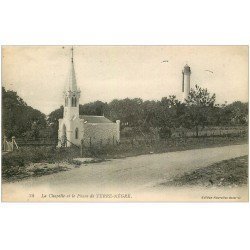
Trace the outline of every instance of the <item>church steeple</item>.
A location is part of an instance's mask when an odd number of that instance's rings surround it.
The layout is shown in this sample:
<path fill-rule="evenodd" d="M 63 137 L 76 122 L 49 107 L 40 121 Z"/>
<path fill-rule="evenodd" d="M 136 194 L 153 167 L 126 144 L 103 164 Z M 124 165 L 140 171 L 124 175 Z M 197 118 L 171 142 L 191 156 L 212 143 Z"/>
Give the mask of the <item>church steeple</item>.
<path fill-rule="evenodd" d="M 74 52 L 73 47 L 72 45 L 71 52 L 71 59 L 69 77 L 67 83 L 66 88 L 64 92 L 65 103 L 64 108 L 64 115 L 70 116 L 69 117 L 71 120 L 72 116 L 79 116 L 79 105 L 80 91 L 77 87 L 76 74 L 75 75 L 74 60 Z"/>
<path fill-rule="evenodd" d="M 70 69 L 68 82 L 68 86 L 67 90 L 74 91 L 78 91 L 77 87 L 76 76 L 74 66 L 74 56 L 73 47 L 72 45 L 71 52 L 71 64 Z"/>
<path fill-rule="evenodd" d="M 74 56 L 73 51 L 73 47 L 72 45 L 71 52 L 72 50 L 71 59 L 72 64 L 73 62 L 73 54 Z"/>

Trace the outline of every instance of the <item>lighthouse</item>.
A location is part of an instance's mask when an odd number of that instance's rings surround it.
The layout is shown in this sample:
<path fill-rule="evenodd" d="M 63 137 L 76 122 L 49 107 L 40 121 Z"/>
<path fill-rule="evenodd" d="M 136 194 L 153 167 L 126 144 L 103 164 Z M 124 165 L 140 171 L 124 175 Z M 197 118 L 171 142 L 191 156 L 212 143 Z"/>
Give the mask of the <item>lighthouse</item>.
<path fill-rule="evenodd" d="M 186 102 L 185 101 L 188 97 L 190 90 L 190 80 L 191 70 L 189 66 L 187 65 L 186 64 L 182 72 L 183 77 L 182 80 L 182 102 Z"/>

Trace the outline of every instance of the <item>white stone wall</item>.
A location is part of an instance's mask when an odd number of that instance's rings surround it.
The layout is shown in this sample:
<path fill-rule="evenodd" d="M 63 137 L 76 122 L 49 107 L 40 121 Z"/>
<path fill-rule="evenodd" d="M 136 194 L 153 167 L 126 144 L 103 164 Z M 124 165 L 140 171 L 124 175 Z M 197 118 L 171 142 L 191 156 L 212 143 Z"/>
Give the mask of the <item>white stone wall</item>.
<path fill-rule="evenodd" d="M 63 119 L 59 119 L 59 124 L 58 139 L 61 139 L 63 132 L 63 125 L 67 126 L 66 127 L 66 134 L 67 138 L 70 142 L 67 142 L 67 146 L 71 146 L 70 141 L 75 145 L 80 146 L 82 138 L 84 141 L 84 145 L 89 146 L 91 141 L 91 145 L 98 145 L 115 144 L 120 141 L 120 120 L 115 123 L 95 123 L 97 124 L 89 123 L 84 123 L 84 119 L 75 118 L 77 119 L 71 120 Z M 78 128 L 78 139 L 75 138 L 75 129 Z M 60 141 L 59 141 L 57 146 L 61 146 Z"/>
<path fill-rule="evenodd" d="M 120 141 L 120 137 L 119 124 L 117 123 L 106 123 L 90 124 L 86 123 L 88 124 L 84 124 L 84 137 L 83 135 L 84 140 L 84 144 L 85 146 L 89 146 L 90 142 L 90 140 L 92 145 L 99 145 L 104 144 L 102 145 L 111 144 L 115 144 Z"/>
<path fill-rule="evenodd" d="M 79 146 L 81 142 L 81 139 L 83 139 L 84 130 L 83 129 L 83 125 L 84 121 L 82 119 L 76 118 L 72 120 L 64 119 L 59 119 L 59 124 L 58 139 L 62 139 L 61 138 L 63 134 L 63 127 L 65 124 L 66 128 L 66 134 L 67 140 L 70 142 L 67 142 L 67 146 L 71 146 L 71 142 L 74 144 Z M 76 140 L 75 135 L 75 131 L 77 127 L 78 129 L 78 137 Z M 60 141 L 58 141 L 58 146 L 60 146 Z"/>

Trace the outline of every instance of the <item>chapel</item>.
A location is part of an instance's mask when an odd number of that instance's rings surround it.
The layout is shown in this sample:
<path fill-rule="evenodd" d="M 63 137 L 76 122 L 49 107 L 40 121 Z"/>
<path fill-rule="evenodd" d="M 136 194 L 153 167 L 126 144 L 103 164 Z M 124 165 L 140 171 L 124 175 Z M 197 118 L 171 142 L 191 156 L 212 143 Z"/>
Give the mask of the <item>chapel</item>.
<path fill-rule="evenodd" d="M 63 118 L 59 119 L 58 142 L 58 147 L 63 146 L 68 147 L 74 145 L 80 146 L 82 139 L 84 144 L 84 145 L 107 144 L 111 143 L 115 144 L 120 142 L 120 121 L 113 122 L 104 116 L 84 115 L 79 115 L 79 101 L 81 92 L 79 88 L 77 87 L 77 83 L 74 65 L 74 58 L 73 47 L 72 47 L 70 70 L 69 76 L 64 93 L 63 92 L 64 102 L 64 107 Z"/>

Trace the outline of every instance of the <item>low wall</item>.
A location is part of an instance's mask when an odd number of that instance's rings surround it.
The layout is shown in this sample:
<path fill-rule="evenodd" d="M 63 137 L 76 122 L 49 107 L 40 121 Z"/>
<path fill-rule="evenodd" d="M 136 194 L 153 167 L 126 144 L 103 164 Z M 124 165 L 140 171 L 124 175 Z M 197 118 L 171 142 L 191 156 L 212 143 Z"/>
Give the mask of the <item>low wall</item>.
<path fill-rule="evenodd" d="M 91 145 L 100 144 L 113 144 L 119 142 L 120 138 L 119 137 L 119 128 L 117 124 L 118 123 L 102 123 L 98 124 L 84 124 L 84 145 L 86 145 L 93 144 Z"/>

